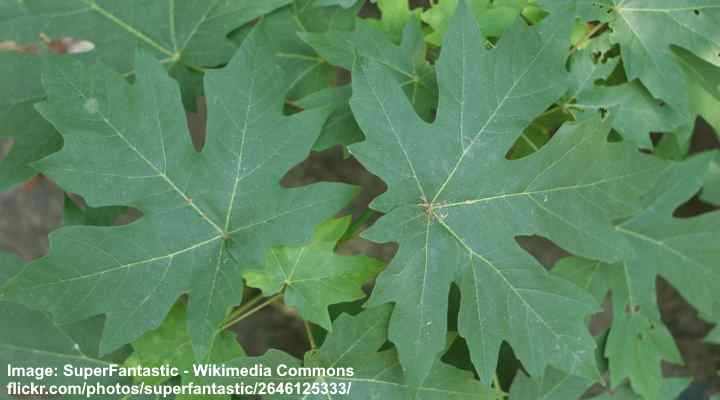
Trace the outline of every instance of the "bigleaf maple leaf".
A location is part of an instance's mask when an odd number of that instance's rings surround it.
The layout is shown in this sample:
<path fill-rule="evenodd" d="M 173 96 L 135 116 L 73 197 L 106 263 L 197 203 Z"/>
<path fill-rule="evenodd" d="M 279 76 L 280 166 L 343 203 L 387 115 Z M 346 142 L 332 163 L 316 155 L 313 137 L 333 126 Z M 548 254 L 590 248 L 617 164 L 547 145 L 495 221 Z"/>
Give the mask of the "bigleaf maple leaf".
<path fill-rule="evenodd" d="M 473 362 L 483 380 L 488 382 L 496 365 L 500 343 L 507 340 L 532 376 L 540 376 L 548 364 L 586 376 L 594 376 L 593 343 L 582 318 L 596 310 L 596 303 L 586 292 L 546 273 L 514 240 L 515 235 L 542 234 L 574 254 L 592 255 L 595 259 L 616 260 L 632 253 L 622 236 L 612 228 L 611 219 L 630 215 L 640 209 L 638 196 L 648 189 L 665 162 L 638 154 L 631 144 L 608 142 L 609 122 L 594 118 L 562 128 L 545 148 L 526 158 L 511 161 L 503 157 L 528 124 L 567 90 L 564 61 L 569 45 L 565 25 L 551 18 L 533 29 L 518 20 L 491 51 L 483 47 L 478 26 L 462 4 L 451 22 L 438 63 L 439 104 L 436 122 L 429 124 L 417 117 L 397 82 L 377 63 L 362 60 L 354 69 L 352 107 L 367 141 L 349 146 L 351 151 L 365 166 L 388 183 L 388 191 L 371 204 L 386 214 L 365 236 L 374 241 L 399 243 L 399 250 L 388 269 L 380 275 L 369 305 L 393 302 L 395 306 L 389 328 L 389 339 L 397 346 L 405 374 L 412 383 L 424 380 L 445 344 L 449 285 L 455 281 L 460 287 L 462 299 L 458 325 L 460 334 L 467 339 Z"/>
<path fill-rule="evenodd" d="M 284 189 L 279 182 L 284 173 L 307 155 L 327 116 L 326 110 L 307 111 L 287 117 L 282 114 L 283 98 L 288 86 L 272 55 L 254 32 L 245 42 L 226 68 L 206 75 L 208 110 L 207 140 L 201 153 L 194 149 L 189 136 L 177 86 L 158 62 L 141 50 L 136 57 L 137 80 L 133 86 L 103 64 L 89 66 L 64 58 L 54 60 L 43 77 L 49 98 L 38 109 L 64 135 L 64 149 L 37 163 L 36 167 L 67 190 L 82 194 L 91 206 L 122 204 L 135 207 L 145 214 L 139 221 L 123 227 L 66 227 L 51 235 L 51 255 L 29 265 L 6 286 L 8 294 L 29 306 L 49 310 L 58 321 L 71 321 L 98 314 L 106 314 L 106 328 L 101 347 L 105 353 L 139 337 L 142 333 L 157 326 L 180 294 L 189 292 L 188 328 L 197 357 L 205 357 L 229 308 L 242 301 L 242 265 L 261 264 L 266 250 L 273 244 L 297 245 L 311 238 L 313 226 L 339 210 L 350 197 L 349 187 L 336 184 L 317 184 L 307 188 Z"/>

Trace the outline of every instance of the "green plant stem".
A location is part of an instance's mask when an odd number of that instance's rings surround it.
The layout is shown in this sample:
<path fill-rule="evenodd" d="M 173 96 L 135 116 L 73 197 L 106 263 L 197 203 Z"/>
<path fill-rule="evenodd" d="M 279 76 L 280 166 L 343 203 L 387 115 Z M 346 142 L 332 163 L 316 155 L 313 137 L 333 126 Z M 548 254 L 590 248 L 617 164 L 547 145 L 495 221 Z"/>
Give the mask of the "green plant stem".
<path fill-rule="evenodd" d="M 604 27 L 607 26 L 607 22 L 603 22 L 603 23 L 598 24 L 585 35 L 576 45 L 572 46 L 571 50 L 570 51 L 570 55 L 574 54 L 578 49 L 582 46 Z"/>
<path fill-rule="evenodd" d="M 246 312 L 237 312 L 233 313 L 226 323 L 222 326 L 221 330 L 225 330 L 238 322 L 252 315 L 261 309 L 269 305 L 275 301 L 283 297 L 283 293 L 281 292 L 271 297 L 261 304 L 250 309 Z M 247 303 L 254 302 L 254 299 Z"/>
<path fill-rule="evenodd" d="M 493 375 L 493 386 L 497 394 L 504 398 L 505 397 L 505 393 L 503 391 L 499 382 L 499 378 L 497 374 L 497 372 L 496 371 Z"/>
<path fill-rule="evenodd" d="M 317 349 L 317 347 L 312 331 L 310 324 L 308 321 L 304 320 L 304 324 L 310 347 L 313 350 Z"/>

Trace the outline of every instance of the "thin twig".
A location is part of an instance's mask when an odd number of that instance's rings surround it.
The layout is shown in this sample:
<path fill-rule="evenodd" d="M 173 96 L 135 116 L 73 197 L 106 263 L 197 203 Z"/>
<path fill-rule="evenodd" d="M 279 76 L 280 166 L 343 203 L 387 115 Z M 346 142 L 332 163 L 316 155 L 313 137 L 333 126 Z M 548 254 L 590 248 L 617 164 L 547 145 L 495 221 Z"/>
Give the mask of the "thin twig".
<path fill-rule="evenodd" d="M 577 44 L 573 45 L 570 51 L 570 55 L 574 54 L 577 50 L 589 40 L 604 27 L 607 26 L 607 22 L 603 22 L 594 26 Z"/>
<path fill-rule="evenodd" d="M 309 322 L 305 320 L 304 319 L 304 324 L 309 343 L 312 350 L 315 350 L 317 347 L 315 340 L 313 336 L 311 327 Z"/>
<path fill-rule="evenodd" d="M 277 300 L 283 297 L 283 293 L 278 293 L 261 304 L 251 309 L 245 313 L 238 315 L 230 320 L 222 326 L 221 330 L 224 330 L 232 326 L 238 322 L 248 317 Z"/>

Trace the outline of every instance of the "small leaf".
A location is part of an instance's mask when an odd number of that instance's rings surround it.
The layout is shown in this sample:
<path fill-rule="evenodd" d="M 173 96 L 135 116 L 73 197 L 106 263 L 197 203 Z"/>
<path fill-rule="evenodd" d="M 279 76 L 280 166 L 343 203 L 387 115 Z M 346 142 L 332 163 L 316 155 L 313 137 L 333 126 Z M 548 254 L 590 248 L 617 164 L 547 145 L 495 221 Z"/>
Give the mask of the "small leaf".
<path fill-rule="evenodd" d="M 313 322 L 326 329 L 331 329 L 331 322 L 327 310 L 328 305 L 360 299 L 365 296 L 361 286 L 370 280 L 381 270 L 383 263 L 378 260 L 364 256 L 342 256 L 334 252 L 334 247 L 349 225 L 350 217 L 328 221 L 317 228 L 313 241 L 306 246 L 297 248 L 285 247 L 274 247 L 267 251 L 265 266 L 247 271 L 244 275 L 249 286 L 261 289 L 264 296 L 271 296 L 284 290 L 284 301 L 289 307 L 297 309 L 302 318 Z"/>

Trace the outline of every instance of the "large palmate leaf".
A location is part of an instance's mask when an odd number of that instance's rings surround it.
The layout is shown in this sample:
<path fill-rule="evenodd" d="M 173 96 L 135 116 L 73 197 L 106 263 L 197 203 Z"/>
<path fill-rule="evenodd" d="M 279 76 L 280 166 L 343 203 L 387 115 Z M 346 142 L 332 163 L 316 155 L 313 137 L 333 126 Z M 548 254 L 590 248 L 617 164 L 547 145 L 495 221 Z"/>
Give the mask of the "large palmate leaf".
<path fill-rule="evenodd" d="M 560 261 L 553 269 L 553 274 L 564 277 L 591 292 L 598 301 L 603 301 L 608 292 L 612 292 L 613 314 L 613 323 L 605 347 L 605 355 L 609 361 L 610 382 L 613 388 L 618 387 L 628 377 L 634 391 L 650 399 L 660 398 L 664 381 L 660 366 L 661 360 L 677 363 L 681 363 L 682 359 L 670 333 L 661 320 L 657 306 L 653 303 L 639 308 L 628 280 L 630 267 L 627 263 L 605 264 L 601 262 L 574 258 L 567 258 Z"/>
<path fill-rule="evenodd" d="M 131 341 L 160 324 L 165 314 L 181 293 L 189 292 L 188 327 L 197 357 L 206 355 L 229 308 L 242 301 L 241 265 L 261 264 L 266 249 L 275 244 L 297 245 L 310 238 L 312 226 L 334 214 L 348 199 L 350 191 L 336 184 L 317 184 L 310 188 L 284 189 L 278 182 L 286 171 L 306 155 L 327 116 L 323 110 L 284 116 L 281 111 L 287 84 L 269 49 L 253 33 L 225 69 L 206 75 L 208 110 L 207 138 L 202 152 L 195 151 L 188 133 L 177 87 L 158 62 L 142 51 L 136 57 L 137 79 L 133 86 L 102 64 L 88 66 L 63 58 L 53 61 L 44 76 L 48 99 L 38 109 L 65 136 L 64 149 L 35 166 L 68 190 L 82 194 L 91 206 L 127 204 L 140 210 L 145 216 L 131 225 L 109 228 L 67 227 L 51 235 L 51 255 L 32 264 L 8 284 L 6 291 L 28 306 L 50 310 L 58 321 L 70 321 L 97 314 L 107 314 L 106 328 L 101 347 L 104 353 Z"/>
<path fill-rule="evenodd" d="M 291 367 L 318 367 L 326 369 L 353 369 L 353 376 L 317 376 L 279 377 L 274 372 L 273 377 L 248 378 L 248 383 L 254 380 L 265 382 L 338 383 L 352 385 L 348 394 L 310 394 L 294 393 L 287 395 L 265 396 L 269 399 L 340 399 L 359 400 L 372 399 L 395 400 L 430 400 L 440 398 L 458 400 L 485 400 L 498 399 L 497 394 L 475 379 L 470 371 L 461 370 L 437 360 L 432 367 L 427 380 L 421 384 L 412 384 L 404 380 L 395 349 L 378 350 L 387 342 L 387 326 L 390 313 L 390 306 L 370 308 L 355 316 L 344 314 L 334 321 L 332 331 L 320 348 L 306 353 L 302 362 L 280 351 L 272 350 L 260 357 L 239 359 L 225 363 L 230 366 L 249 367 L 259 363 L 274 369 L 281 364 Z M 235 378 L 216 378 L 213 382 L 226 383 L 233 382 Z"/>
<path fill-rule="evenodd" d="M 331 322 L 327 310 L 329 305 L 356 300 L 365 296 L 361 286 L 376 275 L 384 264 L 378 260 L 365 256 L 342 256 L 333 252 L 338 240 L 342 237 L 350 223 L 350 217 L 340 219 L 329 221 L 319 226 L 311 243 L 300 248 L 284 247 L 274 247 L 268 250 L 264 266 L 249 270 L 244 275 L 249 286 L 260 288 L 265 296 L 271 296 L 283 290 L 285 305 L 296 309 L 302 318 L 313 322 L 327 329 L 331 329 Z"/>
<path fill-rule="evenodd" d="M 697 193 L 701 186 L 709 163 L 716 157 L 716 152 L 707 152 L 666 169 L 663 177 L 651 194 L 652 203 L 645 211 L 616 227 L 633 245 L 637 254 L 626 262 L 626 270 L 629 289 L 632 293 L 632 302 L 641 309 L 653 306 L 655 298 L 655 282 L 657 274 L 664 277 L 706 318 L 720 321 L 720 300 L 717 295 L 720 289 L 720 212 L 716 211 L 689 218 L 675 218 L 672 213 L 682 203 Z"/>
<path fill-rule="evenodd" d="M 613 42 L 619 43 L 628 80 L 640 79 L 655 97 L 662 99 L 684 115 L 688 114 L 688 100 L 685 82 L 678 78 L 682 73 L 671 52 L 671 45 L 680 46 L 715 64 L 720 66 L 720 37 L 717 30 L 717 26 L 720 19 L 720 4 L 714 0 L 605 0 L 612 12 L 610 24 Z"/>
<path fill-rule="evenodd" d="M 651 149 L 653 145 L 651 140 L 650 133 L 655 132 L 673 132 L 688 122 L 685 118 L 670 107 L 651 97 L 647 90 L 636 81 L 633 82 L 614 86 L 596 86 L 589 90 L 578 95 L 576 106 L 585 109 L 600 109 L 609 110 L 614 117 L 613 127 L 625 138 L 631 140 L 643 149 Z"/>
<path fill-rule="evenodd" d="M 367 234 L 367 238 L 380 242 L 398 241 L 399 250 L 389 268 L 380 275 L 370 301 L 374 304 L 395 302 L 388 337 L 397 346 L 406 376 L 413 382 L 422 382 L 445 343 L 449 287 L 453 280 L 459 284 L 462 300 L 458 325 L 460 334 L 467 340 L 473 362 L 483 380 L 491 378 L 501 341 L 508 341 L 531 375 L 540 376 L 548 364 L 582 375 L 594 376 L 593 344 L 582 319 L 596 309 L 596 302 L 585 292 L 548 274 L 514 242 L 515 235 L 543 234 L 572 253 L 613 261 L 632 253 L 620 234 L 613 229 L 609 219 L 631 215 L 640 209 L 639 195 L 650 187 L 664 161 L 639 155 L 632 145 L 608 142 L 609 122 L 593 118 L 562 128 L 548 144 L 532 155 L 515 161 L 503 157 L 528 124 L 566 91 L 566 78 L 563 66 L 569 40 L 566 27 L 551 18 L 533 29 L 520 21 L 503 35 L 496 49 L 489 50 L 476 40 L 480 31 L 465 8 L 460 8 L 450 26 L 437 67 L 440 97 L 437 120 L 431 125 L 421 120 L 413 111 L 398 83 L 384 72 L 384 67 L 371 61 L 361 62 L 354 70 L 352 109 L 367 139 L 349 149 L 368 169 L 386 181 L 389 190 L 371 204 L 386 214 Z"/>

